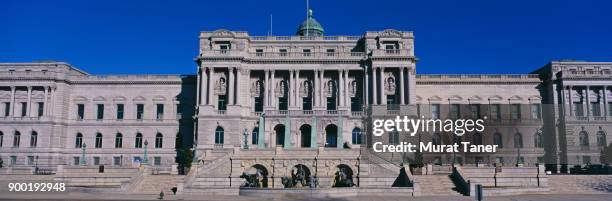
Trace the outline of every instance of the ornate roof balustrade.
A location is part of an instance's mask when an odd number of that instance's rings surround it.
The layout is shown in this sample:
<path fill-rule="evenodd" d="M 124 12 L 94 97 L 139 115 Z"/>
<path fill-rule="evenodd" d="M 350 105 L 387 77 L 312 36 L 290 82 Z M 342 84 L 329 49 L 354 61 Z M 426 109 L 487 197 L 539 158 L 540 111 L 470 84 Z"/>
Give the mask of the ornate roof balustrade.
<path fill-rule="evenodd" d="M 540 82 L 539 75 L 535 74 L 417 74 L 416 76 L 417 82 L 472 82 L 533 82 Z"/>
<path fill-rule="evenodd" d="M 355 41 L 359 40 L 363 37 L 361 36 L 252 36 L 251 35 L 250 40 L 255 41 Z"/>

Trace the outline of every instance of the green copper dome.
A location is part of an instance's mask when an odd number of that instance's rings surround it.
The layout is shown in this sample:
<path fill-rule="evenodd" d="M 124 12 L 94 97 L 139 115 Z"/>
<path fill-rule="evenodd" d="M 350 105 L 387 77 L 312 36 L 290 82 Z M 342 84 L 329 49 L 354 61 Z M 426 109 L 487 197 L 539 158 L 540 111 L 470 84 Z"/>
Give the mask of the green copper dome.
<path fill-rule="evenodd" d="M 312 17 L 312 10 L 309 10 L 307 19 L 299 26 L 296 34 L 302 36 L 322 36 L 324 32 L 324 30 L 320 23 Z"/>

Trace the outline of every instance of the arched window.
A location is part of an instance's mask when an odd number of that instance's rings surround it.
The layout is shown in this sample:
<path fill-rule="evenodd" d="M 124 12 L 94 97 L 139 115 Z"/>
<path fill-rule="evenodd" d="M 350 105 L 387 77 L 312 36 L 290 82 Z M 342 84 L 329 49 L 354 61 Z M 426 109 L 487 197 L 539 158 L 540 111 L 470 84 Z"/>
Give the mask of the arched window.
<path fill-rule="evenodd" d="M 440 145 L 442 144 L 442 140 L 440 134 L 438 133 L 434 133 L 432 137 L 432 144 L 435 145 Z"/>
<path fill-rule="evenodd" d="M 598 131 L 597 136 L 597 145 L 600 146 L 606 146 L 606 135 L 604 131 Z"/>
<path fill-rule="evenodd" d="M 399 134 L 398 132 L 394 130 L 389 133 L 389 144 L 398 144 L 399 142 Z"/>
<path fill-rule="evenodd" d="M 537 148 L 543 148 L 543 145 L 542 134 L 539 132 L 534 135 L 534 146 Z"/>
<path fill-rule="evenodd" d="M 362 136 L 361 129 L 357 127 L 352 130 L 352 144 L 361 144 L 362 142 Z"/>
<path fill-rule="evenodd" d="M 102 148 L 102 144 L 103 136 L 101 133 L 97 133 L 96 136 L 95 144 L 95 148 Z"/>
<path fill-rule="evenodd" d="M 503 142 L 502 135 L 499 133 L 495 133 L 494 136 L 494 144 L 499 146 L 497 147 L 499 148 L 503 148 Z"/>
<path fill-rule="evenodd" d="M 156 136 L 155 144 L 155 148 L 162 148 L 163 146 L 163 135 L 161 133 L 157 133 Z"/>
<path fill-rule="evenodd" d="M 115 142 L 115 148 L 122 148 L 122 137 L 123 137 L 121 133 L 117 133 L 116 135 Z"/>
<path fill-rule="evenodd" d="M 14 136 L 13 143 L 13 147 L 19 147 L 20 145 L 20 139 L 21 135 L 19 131 L 15 131 Z"/>
<path fill-rule="evenodd" d="M 581 131 L 579 134 L 579 138 L 580 146 L 589 146 L 589 144 L 588 133 L 585 131 Z"/>
<path fill-rule="evenodd" d="M 251 137 L 252 143 L 253 145 L 257 145 L 258 144 L 258 140 L 259 136 L 258 137 L 259 127 L 255 127 L 252 131 Z"/>
<path fill-rule="evenodd" d="M 37 147 L 37 137 L 38 135 L 36 131 L 32 131 L 31 134 L 30 143 L 30 147 Z"/>
<path fill-rule="evenodd" d="M 4 136 L 3 132 L 0 131 L 0 147 L 4 146 L 3 145 L 3 138 Z"/>
<path fill-rule="evenodd" d="M 224 144 L 224 129 L 222 127 L 218 126 L 215 131 L 215 144 Z"/>
<path fill-rule="evenodd" d="M 475 133 L 472 137 L 472 144 L 477 145 L 482 145 L 482 134 L 480 133 Z"/>
<path fill-rule="evenodd" d="M 143 142 L 143 137 L 141 133 L 137 133 L 135 140 L 135 148 L 142 148 Z"/>
<path fill-rule="evenodd" d="M 523 142 L 522 135 L 520 133 L 516 133 L 514 136 L 514 148 L 523 148 Z"/>
<path fill-rule="evenodd" d="M 83 135 L 81 133 L 77 133 L 76 135 L 75 142 L 75 148 L 82 148 L 83 142 Z"/>

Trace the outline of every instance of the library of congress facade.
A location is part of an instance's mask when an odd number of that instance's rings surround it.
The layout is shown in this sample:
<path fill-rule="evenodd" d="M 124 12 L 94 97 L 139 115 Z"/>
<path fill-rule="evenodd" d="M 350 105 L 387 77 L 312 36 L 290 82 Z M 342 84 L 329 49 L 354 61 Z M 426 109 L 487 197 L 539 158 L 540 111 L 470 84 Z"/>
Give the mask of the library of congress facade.
<path fill-rule="evenodd" d="M 196 56 L 197 75 L 92 75 L 67 63 L 51 62 L 0 63 L 0 157 L 6 166 L 34 166 L 52 169 L 59 165 L 75 166 L 84 165 L 130 166 L 144 162 L 163 169 L 175 165 L 176 147 L 194 147 L 198 162 L 221 161 L 205 167 L 198 175 L 202 184 L 220 177 L 237 177 L 253 166 L 269 175 L 287 175 L 298 165 L 323 179 L 330 178 L 337 167 L 343 167 L 364 179 L 369 175 L 384 174 L 369 167 L 378 163 L 482 163 L 531 164 L 540 163 L 564 165 L 599 163 L 601 147 L 610 143 L 612 139 L 606 135 L 612 131 L 612 62 L 553 61 L 527 74 L 417 74 L 413 32 L 392 30 L 368 31 L 359 36 L 325 36 L 323 27 L 310 16 L 299 27 L 295 36 L 250 36 L 248 32 L 226 30 L 204 31 L 199 34 L 199 52 Z M 490 125 L 499 124 L 495 129 L 480 135 L 466 135 L 460 140 L 483 144 L 498 144 L 499 148 L 496 154 L 435 154 L 429 153 L 400 155 L 382 154 L 375 156 L 364 148 L 376 138 L 368 135 L 371 118 L 387 116 L 412 115 L 428 118 L 488 117 Z M 440 144 L 448 144 L 457 139 L 448 133 L 419 133 L 418 140 Z M 416 138 L 401 134 L 384 135 L 380 141 L 395 143 L 410 141 Z"/>

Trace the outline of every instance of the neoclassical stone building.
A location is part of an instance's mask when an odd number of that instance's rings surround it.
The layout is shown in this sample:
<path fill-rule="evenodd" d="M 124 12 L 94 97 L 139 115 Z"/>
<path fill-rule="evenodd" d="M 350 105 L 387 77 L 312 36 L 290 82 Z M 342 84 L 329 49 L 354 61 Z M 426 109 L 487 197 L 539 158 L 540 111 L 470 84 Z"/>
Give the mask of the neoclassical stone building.
<path fill-rule="evenodd" d="M 18 166 L 43 166 L 91 164 L 127 165 L 143 160 L 146 140 L 148 162 L 162 168 L 174 164 L 176 141 L 184 145 L 194 142 L 197 159 L 204 163 L 185 184 L 189 187 L 234 186 L 242 182 L 239 176 L 253 168 L 263 171 L 270 177 L 269 186 L 280 186 L 281 176 L 289 176 L 296 167 L 308 169 L 309 174 L 316 175 L 328 184 L 339 168 L 346 168 L 365 185 L 388 185 L 389 180 L 377 184 L 375 178 L 395 178 L 396 171 L 380 163 L 481 163 L 528 164 L 543 163 L 554 165 L 599 163 L 599 150 L 612 140 L 605 135 L 612 129 L 612 63 L 602 62 L 555 61 L 529 74 L 469 74 L 417 75 L 413 32 L 391 30 L 369 31 L 360 36 L 326 36 L 322 27 L 310 14 L 293 36 L 250 36 L 247 32 L 224 30 L 200 32 L 197 75 L 117 75 L 101 76 L 91 75 L 65 63 L 54 62 L 32 63 L 0 63 L 0 157 L 8 164 Z M 400 133 L 385 135 L 382 140 L 367 135 L 370 119 L 396 115 L 411 115 L 429 118 L 470 118 L 487 116 L 490 130 L 478 135 L 467 135 L 459 139 L 444 133 L 420 133 L 416 139 Z M 446 144 L 459 140 L 483 144 L 497 144 L 501 146 L 496 154 L 437 154 L 425 153 L 402 155 L 384 154 L 372 155 L 367 148 L 375 140 L 393 143 L 418 140 Z M 87 158 L 82 161 L 83 149 Z"/>

